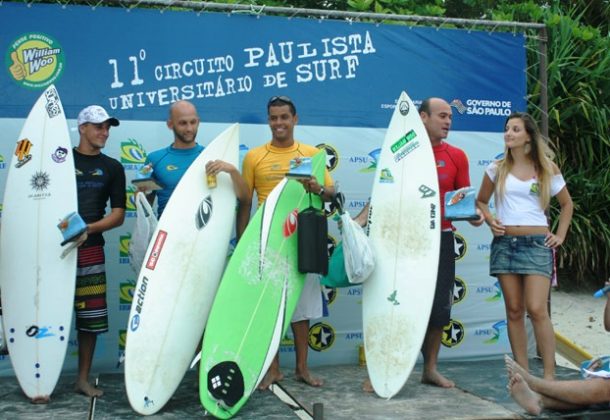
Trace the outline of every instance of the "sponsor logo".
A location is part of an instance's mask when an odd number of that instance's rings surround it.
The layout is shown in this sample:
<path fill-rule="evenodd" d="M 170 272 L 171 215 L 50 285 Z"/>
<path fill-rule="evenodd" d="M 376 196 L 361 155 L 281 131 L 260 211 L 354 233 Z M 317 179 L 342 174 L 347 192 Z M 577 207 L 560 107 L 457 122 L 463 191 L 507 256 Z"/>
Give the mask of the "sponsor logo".
<path fill-rule="evenodd" d="M 465 113 L 467 109 L 460 99 L 453 99 L 455 100 L 451 101 L 450 106 L 454 107 L 458 112 L 459 114 L 463 114 Z"/>
<path fill-rule="evenodd" d="M 327 218 L 333 216 L 337 211 L 336 204 L 335 206 L 334 202 L 329 202 L 325 201 L 324 203 L 323 201 L 323 208 L 324 214 Z"/>
<path fill-rule="evenodd" d="M 531 195 L 539 196 L 540 192 L 539 189 L 539 185 L 536 181 L 535 183 L 532 183 L 529 193 Z"/>
<path fill-rule="evenodd" d="M 490 339 L 484 341 L 485 344 L 496 344 L 500 342 L 508 342 L 507 325 L 507 320 L 501 320 L 492 325 L 493 335 Z"/>
<path fill-rule="evenodd" d="M 48 338 L 56 335 L 50 331 L 52 327 L 40 327 L 35 325 L 31 325 L 25 332 L 27 336 L 32 338 L 39 339 Z M 60 338 L 62 341 L 66 338 L 62 336 Z M 60 330 L 63 331 L 63 327 L 60 327 Z"/>
<path fill-rule="evenodd" d="M 352 332 L 350 333 L 346 333 L 345 335 L 345 339 L 348 341 L 352 341 L 354 340 L 359 341 L 363 341 L 363 333 L 361 332 Z"/>
<path fill-rule="evenodd" d="M 434 203 L 430 203 L 430 229 L 433 230 L 436 228 L 436 206 Z"/>
<path fill-rule="evenodd" d="M 381 148 L 377 148 L 370 152 L 368 155 L 370 158 L 370 162 L 371 162 L 369 166 L 360 170 L 360 172 L 365 173 L 373 172 L 376 170 L 379 157 L 381 152 Z"/>
<path fill-rule="evenodd" d="M 6 164 L 4 156 L 0 154 L 0 169 L 4 169 L 6 166 Z"/>
<path fill-rule="evenodd" d="M 126 235 L 119 235 L 119 264 L 129 264 L 130 260 L 129 259 L 129 254 L 128 252 L 130 244 L 131 238 L 131 234 L 127 233 Z"/>
<path fill-rule="evenodd" d="M 410 108 L 409 103 L 406 101 L 402 101 L 398 104 L 400 114 L 404 116 L 408 115 Z"/>
<path fill-rule="evenodd" d="M 121 150 L 120 157 L 120 161 L 123 165 L 125 169 L 137 169 L 145 162 L 147 154 L 144 147 L 133 138 L 128 138 L 127 141 L 121 142 L 120 146 Z"/>
<path fill-rule="evenodd" d="M 354 286 L 347 289 L 347 295 L 350 296 L 361 296 L 362 294 L 362 286 Z"/>
<path fill-rule="evenodd" d="M 28 197 L 35 200 L 44 199 L 50 197 L 52 193 L 46 192 L 50 184 L 50 177 L 48 173 L 41 171 L 36 171 L 32 176 L 30 180 L 30 185 L 34 193 L 28 195 Z"/>
<path fill-rule="evenodd" d="M 452 319 L 449 324 L 443 327 L 442 338 L 442 344 L 447 347 L 452 348 L 457 346 L 464 340 L 465 334 L 465 330 L 463 324 L 459 321 Z"/>
<path fill-rule="evenodd" d="M 131 280 L 127 280 L 126 282 L 121 282 L 119 286 L 119 311 L 129 311 L 133 300 L 135 288 L 135 281 Z"/>
<path fill-rule="evenodd" d="M 125 350 L 125 346 L 126 340 L 127 331 L 125 330 L 119 330 L 118 333 L 118 341 L 119 355 L 123 355 Z"/>
<path fill-rule="evenodd" d="M 309 347 L 314 350 L 318 352 L 328 350 L 333 344 L 335 340 L 335 332 L 331 325 L 321 322 L 317 323 L 310 327 L 308 337 Z"/>
<path fill-rule="evenodd" d="M 144 275 L 134 298 L 136 306 L 135 307 L 136 314 L 133 315 L 130 322 L 130 326 L 132 331 L 136 331 L 139 326 L 140 322 L 140 317 L 144 303 L 148 282 L 148 278 Z"/>
<path fill-rule="evenodd" d="M 337 150 L 329 144 L 322 143 L 315 146 L 318 148 L 322 150 L 322 149 L 326 151 L 326 167 L 330 173 L 331 172 L 334 171 L 338 165 L 339 161 L 339 158 Z"/>
<path fill-rule="evenodd" d="M 394 183 L 394 179 L 389 168 L 385 168 L 380 171 L 379 183 Z"/>
<path fill-rule="evenodd" d="M 49 118 L 53 118 L 61 114 L 62 112 L 59 99 L 59 96 L 55 88 L 49 88 L 45 93 L 45 97 L 46 101 L 45 108 L 49 117 Z"/>
<path fill-rule="evenodd" d="M 296 232 L 297 227 L 298 213 L 298 209 L 294 209 L 293 211 L 289 213 L 284 222 L 283 227 L 283 236 L 287 238 Z"/>
<path fill-rule="evenodd" d="M 465 238 L 459 234 L 455 232 L 454 233 L 454 251 L 455 261 L 459 260 L 465 256 L 467 251 L 467 244 Z"/>
<path fill-rule="evenodd" d="M 463 279 L 456 275 L 454 282 L 453 295 L 453 303 L 454 305 L 463 301 L 467 294 L 467 284 Z"/>
<path fill-rule="evenodd" d="M 422 197 L 420 198 L 428 198 L 433 197 L 436 195 L 436 191 L 429 187 L 423 184 L 420 186 L 418 190 L 422 193 Z"/>
<path fill-rule="evenodd" d="M 62 147 L 58 147 L 55 151 L 51 156 L 52 160 L 57 163 L 64 163 L 68 154 L 68 149 Z"/>
<path fill-rule="evenodd" d="M 140 324 L 140 315 L 136 313 L 136 314 L 133 315 L 130 322 L 130 327 L 131 331 L 135 332 L 138 328 Z"/>
<path fill-rule="evenodd" d="M 295 351 L 294 346 L 294 340 L 289 337 L 285 336 L 281 339 L 280 346 L 280 352 L 284 353 L 289 352 L 287 353 L 292 353 Z"/>
<path fill-rule="evenodd" d="M 129 218 L 137 217 L 136 208 L 135 196 L 136 192 L 136 188 L 133 186 L 129 186 L 126 190 L 126 208 L 125 215 L 128 219 Z"/>
<path fill-rule="evenodd" d="M 497 302 L 503 300 L 502 290 L 499 281 L 497 281 L 490 287 L 481 286 L 477 287 L 476 292 L 479 294 L 488 294 L 491 295 L 484 300 L 487 302 Z"/>
<path fill-rule="evenodd" d="M 208 195 L 200 204 L 196 213 L 195 218 L 195 225 L 198 230 L 202 230 L 208 223 L 212 216 L 213 205 L 213 201 L 211 195 Z"/>
<path fill-rule="evenodd" d="M 409 142 L 405 148 L 399 152 L 394 155 L 394 162 L 398 162 L 413 151 L 414 150 L 418 148 L 420 144 L 419 141 L 412 141 L 414 142 Z"/>
<path fill-rule="evenodd" d="M 40 33 L 29 33 L 21 36 L 13 41 L 10 45 L 6 53 L 5 63 L 8 71 L 13 80 L 22 86 L 31 89 L 39 89 L 44 88 L 53 83 L 59 78 L 63 71 L 65 64 L 64 51 L 60 44 L 54 39 L 47 35 Z"/>
<path fill-rule="evenodd" d="M 347 210 L 351 210 L 358 209 L 360 210 L 364 208 L 368 202 L 368 200 L 350 200 L 347 204 Z"/>
<path fill-rule="evenodd" d="M 239 156 L 240 168 L 242 167 L 243 161 L 245 157 L 245 156 L 249 150 L 248 146 L 244 144 L 240 144 L 239 149 Z"/>
<path fill-rule="evenodd" d="M 335 288 L 331 288 L 324 286 L 322 288 L 322 292 L 324 296 L 324 298 L 329 306 L 336 300 L 337 296 L 337 289 Z"/>
<path fill-rule="evenodd" d="M 481 159 L 477 161 L 477 165 L 486 167 L 493 162 L 503 159 L 504 155 L 504 152 L 502 152 L 498 154 L 492 159 Z"/>
<path fill-rule="evenodd" d="M 387 298 L 387 300 L 393 304 L 395 306 L 400 305 L 400 303 L 397 299 L 397 290 L 394 290 Z"/>
<path fill-rule="evenodd" d="M 153 270 L 155 269 L 157 263 L 165 241 L 168 233 L 162 230 L 159 230 L 156 238 L 155 239 L 153 247 L 151 252 L 146 263 L 146 268 Z"/>
<path fill-rule="evenodd" d="M 392 153 L 396 153 L 399 150 L 405 146 L 416 137 L 416 134 L 414 130 L 411 130 L 408 132 L 393 144 L 392 144 L 390 148 Z"/>
<path fill-rule="evenodd" d="M 461 114 L 480 116 L 509 116 L 512 111 L 512 105 L 511 101 L 488 99 L 466 99 L 465 103 L 460 99 L 457 98 L 451 101 L 450 106 L 454 107 L 460 115 Z"/>
<path fill-rule="evenodd" d="M 31 149 L 33 145 L 29 139 L 23 139 L 19 141 L 18 140 L 16 148 L 14 153 L 18 160 L 14 167 L 20 168 L 32 159 L 32 155 L 30 153 Z"/>
<path fill-rule="evenodd" d="M 481 343 L 491 345 L 501 342 L 508 342 L 507 327 L 507 323 L 505 320 L 501 320 L 492 325 L 490 328 L 481 328 L 474 330 L 473 334 L 475 337 L 486 338 Z"/>

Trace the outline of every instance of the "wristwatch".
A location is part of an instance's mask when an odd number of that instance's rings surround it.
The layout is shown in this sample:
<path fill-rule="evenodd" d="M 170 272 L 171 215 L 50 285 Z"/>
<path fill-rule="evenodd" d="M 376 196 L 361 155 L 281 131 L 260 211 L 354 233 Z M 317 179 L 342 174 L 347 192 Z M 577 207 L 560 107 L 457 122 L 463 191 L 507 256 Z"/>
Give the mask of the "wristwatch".
<path fill-rule="evenodd" d="M 324 195 L 325 191 L 325 190 L 324 186 L 321 186 L 320 189 L 319 193 L 317 195 L 321 197 Z"/>

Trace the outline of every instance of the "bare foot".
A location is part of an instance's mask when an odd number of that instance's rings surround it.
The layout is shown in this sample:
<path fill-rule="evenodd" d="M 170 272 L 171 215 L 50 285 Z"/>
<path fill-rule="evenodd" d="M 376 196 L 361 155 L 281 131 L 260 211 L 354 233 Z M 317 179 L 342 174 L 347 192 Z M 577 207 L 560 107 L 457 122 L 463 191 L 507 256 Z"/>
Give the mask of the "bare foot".
<path fill-rule="evenodd" d="M 295 379 L 300 382 L 302 382 L 310 386 L 315 387 L 320 387 L 322 386 L 324 382 L 322 379 L 312 376 L 308 370 L 303 374 L 295 373 Z"/>
<path fill-rule="evenodd" d="M 278 371 L 275 371 L 269 370 L 261 382 L 258 386 L 258 389 L 262 391 L 267 390 L 271 384 L 281 381 L 284 377 L 282 373 Z"/>
<path fill-rule="evenodd" d="M 430 371 L 426 372 L 426 371 L 422 374 L 421 383 L 426 384 L 432 385 L 444 388 L 451 388 L 455 387 L 455 383 L 441 375 L 438 371 L 434 370 L 435 371 Z"/>
<path fill-rule="evenodd" d="M 32 399 L 31 398 L 31 403 L 34 404 L 48 404 L 50 401 L 50 397 L 48 396 L 39 396 Z"/>
<path fill-rule="evenodd" d="M 362 386 L 362 391 L 368 393 L 373 393 L 374 391 L 370 378 L 367 378 L 363 381 Z"/>
<path fill-rule="evenodd" d="M 75 392 L 80 393 L 86 396 L 91 397 L 100 397 L 104 394 L 102 390 L 93 386 L 86 381 L 77 380 L 75 387 Z"/>
<path fill-rule="evenodd" d="M 527 370 L 525 369 L 509 356 L 505 354 L 504 358 L 508 376 L 511 380 L 514 375 L 519 374 L 522 378 L 524 380 L 529 384 L 531 376 Z"/>
<path fill-rule="evenodd" d="M 510 379 L 507 387 L 512 398 L 524 409 L 530 414 L 535 415 L 539 415 L 543 409 L 541 399 L 539 395 L 530 389 L 527 383 L 519 373 L 515 373 Z"/>

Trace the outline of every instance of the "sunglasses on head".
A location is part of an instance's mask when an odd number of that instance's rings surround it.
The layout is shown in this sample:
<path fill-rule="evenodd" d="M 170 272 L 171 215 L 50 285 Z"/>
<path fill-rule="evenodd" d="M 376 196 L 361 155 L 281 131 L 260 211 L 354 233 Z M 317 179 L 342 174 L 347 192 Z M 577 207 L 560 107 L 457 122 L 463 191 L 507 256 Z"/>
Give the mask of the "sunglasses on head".
<path fill-rule="evenodd" d="M 285 96 L 273 96 L 269 99 L 268 104 L 269 105 L 278 101 L 281 102 L 285 102 L 283 103 L 294 105 L 292 101 L 289 97 Z"/>

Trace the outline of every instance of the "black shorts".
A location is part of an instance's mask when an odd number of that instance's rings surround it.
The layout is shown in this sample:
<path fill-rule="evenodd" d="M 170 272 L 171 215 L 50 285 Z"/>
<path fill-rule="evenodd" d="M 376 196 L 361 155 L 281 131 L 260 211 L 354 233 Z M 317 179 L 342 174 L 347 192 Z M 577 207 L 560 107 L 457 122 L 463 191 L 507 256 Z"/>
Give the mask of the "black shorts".
<path fill-rule="evenodd" d="M 441 241 L 438 271 L 435 295 L 429 322 L 429 326 L 436 327 L 443 327 L 447 325 L 450 320 L 455 278 L 455 263 L 454 240 L 453 232 L 441 232 Z"/>

